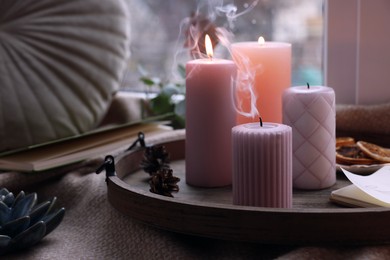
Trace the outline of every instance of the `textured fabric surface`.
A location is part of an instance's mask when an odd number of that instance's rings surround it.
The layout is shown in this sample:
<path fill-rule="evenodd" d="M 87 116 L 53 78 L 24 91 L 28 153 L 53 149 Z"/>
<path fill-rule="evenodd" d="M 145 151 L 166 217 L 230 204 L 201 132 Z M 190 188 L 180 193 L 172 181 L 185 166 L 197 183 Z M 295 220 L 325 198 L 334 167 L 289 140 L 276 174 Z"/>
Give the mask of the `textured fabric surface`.
<path fill-rule="evenodd" d="M 390 103 L 383 103 L 385 104 L 369 105 L 338 105 L 336 108 L 336 130 L 337 136 L 349 136 L 353 137 L 357 140 L 362 140 L 375 143 L 390 148 Z"/>
<path fill-rule="evenodd" d="M 336 113 L 337 113 L 336 124 L 338 130 L 348 132 L 359 132 L 373 134 L 385 134 L 390 135 L 390 103 L 384 103 L 386 104 L 370 105 L 338 105 Z"/>
<path fill-rule="evenodd" d="M 82 133 L 96 127 L 106 112 L 114 92 L 118 90 L 129 52 L 129 29 L 127 8 L 123 0 L 106 1 L 86 0 L 1 0 L 0 5 L 0 152 L 7 150 L 49 141 Z"/>
<path fill-rule="evenodd" d="M 384 259 L 390 255 L 390 246 L 386 246 L 312 247 L 301 247 L 281 245 L 268 245 L 219 240 L 190 236 L 157 229 L 138 222 L 116 211 L 108 202 L 106 196 L 106 184 L 103 175 L 96 175 L 94 171 L 104 157 L 101 157 L 78 166 L 76 169 L 69 169 L 55 172 L 38 174 L 34 179 L 34 173 L 0 173 L 0 183 L 15 192 L 21 189 L 30 192 L 38 192 L 38 198 L 43 200 L 54 196 L 58 196 L 58 206 L 66 206 L 65 218 L 59 227 L 46 237 L 37 245 L 28 250 L 7 255 L 6 259 L 272 259 L 276 258 L 289 259 Z M 173 132 L 157 136 L 158 139 L 164 138 L 169 139 L 178 133 Z"/>
<path fill-rule="evenodd" d="M 58 228 L 51 233 L 35 246 L 28 250 L 8 255 L 4 259 L 171 259 L 318 259 L 387 259 L 390 254 L 390 245 L 325 247 L 277 245 L 268 245 L 218 240 L 191 236 L 164 231 L 143 224 L 121 214 L 112 207 L 107 200 L 105 176 L 94 174 L 95 169 L 103 160 L 103 156 L 80 164 L 65 167 L 57 170 L 37 173 L 24 173 L 8 172 L 0 173 L 0 185 L 6 187 L 15 193 L 21 190 L 38 193 L 38 199 L 43 200 L 58 196 L 58 206 L 66 207 L 65 218 Z M 176 131 L 155 136 L 150 142 L 157 139 L 162 140 L 168 140 L 181 133 Z M 107 115 L 113 122 L 118 114 Z M 111 154 L 115 155 L 124 149 L 120 148 Z M 135 115 L 130 112 L 129 120 Z M 134 102 L 133 98 L 128 96 L 130 102 Z M 121 114 L 118 119 L 123 119 Z"/>

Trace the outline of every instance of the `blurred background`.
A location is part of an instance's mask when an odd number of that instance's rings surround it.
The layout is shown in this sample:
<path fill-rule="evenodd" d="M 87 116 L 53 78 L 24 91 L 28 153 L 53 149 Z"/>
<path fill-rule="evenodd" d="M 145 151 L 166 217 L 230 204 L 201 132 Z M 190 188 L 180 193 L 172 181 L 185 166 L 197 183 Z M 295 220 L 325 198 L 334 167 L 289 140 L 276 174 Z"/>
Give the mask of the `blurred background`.
<path fill-rule="evenodd" d="M 148 0 L 128 0 L 131 20 L 131 57 L 128 63 L 128 68 L 122 84 L 122 90 L 145 92 L 146 86 L 139 80 L 141 76 L 140 69 L 150 77 L 155 77 L 172 82 L 184 80 L 178 76 L 177 65 L 184 65 L 191 57 L 188 50 L 184 49 L 184 32 L 181 26 L 192 13 L 197 11 L 206 16 L 217 26 L 224 28 L 233 34 L 232 42 L 247 41 L 256 41 L 260 35 L 269 41 L 280 41 L 292 43 L 292 85 L 305 85 L 307 81 L 312 85 L 323 84 L 323 22 L 324 0 L 239 0 L 233 1 L 211 0 L 207 1 L 181 0 L 166 0 L 162 1 Z M 218 46 L 216 56 L 220 58 L 230 58 L 229 54 L 224 46 Z"/>

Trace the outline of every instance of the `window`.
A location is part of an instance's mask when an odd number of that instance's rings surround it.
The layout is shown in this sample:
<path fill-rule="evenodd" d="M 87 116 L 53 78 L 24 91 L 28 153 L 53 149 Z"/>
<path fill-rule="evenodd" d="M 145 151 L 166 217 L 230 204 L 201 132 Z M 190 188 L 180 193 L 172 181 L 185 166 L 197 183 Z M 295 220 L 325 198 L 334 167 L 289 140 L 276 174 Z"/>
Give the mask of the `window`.
<path fill-rule="evenodd" d="M 371 105 L 375 104 L 386 103 L 390 101 L 390 76 L 389 72 L 390 62 L 390 53 L 388 50 L 390 43 L 390 30 L 388 25 L 390 22 L 389 9 L 390 11 L 390 1 L 386 0 L 365 1 L 357 0 L 328 0 L 326 6 L 327 19 L 326 52 L 326 84 L 334 88 L 336 93 L 336 102 L 340 104 L 348 104 Z"/>
<path fill-rule="evenodd" d="M 183 49 L 184 40 L 183 31 L 180 31 L 180 26 L 191 14 L 197 10 L 202 14 L 208 16 L 217 26 L 226 28 L 234 34 L 233 42 L 244 41 L 256 41 L 261 34 L 267 40 L 291 42 L 293 47 L 292 68 L 292 85 L 303 85 L 309 82 L 313 85 L 323 83 L 322 63 L 323 65 L 323 0 L 238 0 L 234 1 L 211 0 L 207 1 L 173 0 L 156 1 L 152 0 L 132 0 L 128 2 L 130 11 L 132 35 L 131 50 L 132 54 L 128 64 L 128 69 L 122 85 L 124 90 L 145 91 L 144 87 L 139 80 L 140 75 L 138 71 L 139 66 L 144 67 L 150 75 L 173 81 L 177 80 L 176 67 L 179 63 L 183 65 L 190 59 L 189 52 Z M 226 50 L 221 46 L 216 50 L 219 56 L 230 57 Z"/>

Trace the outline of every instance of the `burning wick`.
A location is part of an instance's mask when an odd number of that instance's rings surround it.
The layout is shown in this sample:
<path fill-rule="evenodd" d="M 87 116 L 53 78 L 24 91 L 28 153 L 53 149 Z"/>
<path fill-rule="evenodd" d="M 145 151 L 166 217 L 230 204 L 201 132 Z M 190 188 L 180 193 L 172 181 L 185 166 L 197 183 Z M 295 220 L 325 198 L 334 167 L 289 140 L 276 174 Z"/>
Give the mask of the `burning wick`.
<path fill-rule="evenodd" d="M 310 89 L 310 86 L 308 82 L 307 85 L 307 89 Z"/>
<path fill-rule="evenodd" d="M 261 36 L 258 38 L 258 42 L 260 45 L 264 45 L 265 43 L 265 39 Z"/>
<path fill-rule="evenodd" d="M 208 34 L 206 34 L 205 39 L 205 44 L 207 56 L 211 59 L 212 59 L 213 55 L 213 49 L 211 40 Z"/>
<path fill-rule="evenodd" d="M 261 117 L 259 117 L 260 125 L 260 127 L 263 127 L 263 122 Z"/>

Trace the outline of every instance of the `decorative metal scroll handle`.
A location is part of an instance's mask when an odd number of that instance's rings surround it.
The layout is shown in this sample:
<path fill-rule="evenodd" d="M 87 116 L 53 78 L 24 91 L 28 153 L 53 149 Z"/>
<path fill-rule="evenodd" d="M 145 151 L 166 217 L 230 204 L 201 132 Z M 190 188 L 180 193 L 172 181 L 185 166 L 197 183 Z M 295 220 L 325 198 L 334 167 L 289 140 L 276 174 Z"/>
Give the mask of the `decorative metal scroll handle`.
<path fill-rule="evenodd" d="M 107 155 L 109 156 L 106 156 L 104 161 L 102 165 L 96 170 L 96 174 L 100 174 L 104 169 L 106 172 L 106 182 L 107 182 L 109 177 L 111 176 L 115 176 L 116 175 L 115 164 L 115 160 L 113 156 L 111 155 Z"/>
<path fill-rule="evenodd" d="M 145 136 L 143 132 L 139 132 L 138 134 L 138 138 L 127 148 L 124 152 L 132 150 L 137 144 L 138 142 L 142 148 L 145 148 L 146 147 L 145 140 L 144 141 Z"/>
<path fill-rule="evenodd" d="M 109 177 L 112 176 L 116 176 L 115 164 L 115 160 L 113 156 L 111 155 L 107 155 L 102 165 L 96 170 L 96 174 L 100 174 L 104 169 L 106 172 L 106 182 L 107 182 Z M 142 148 L 144 148 L 146 147 L 145 140 L 144 141 L 145 136 L 143 132 L 139 132 L 138 134 L 138 138 L 123 152 L 126 152 L 131 150 L 139 143 Z"/>

